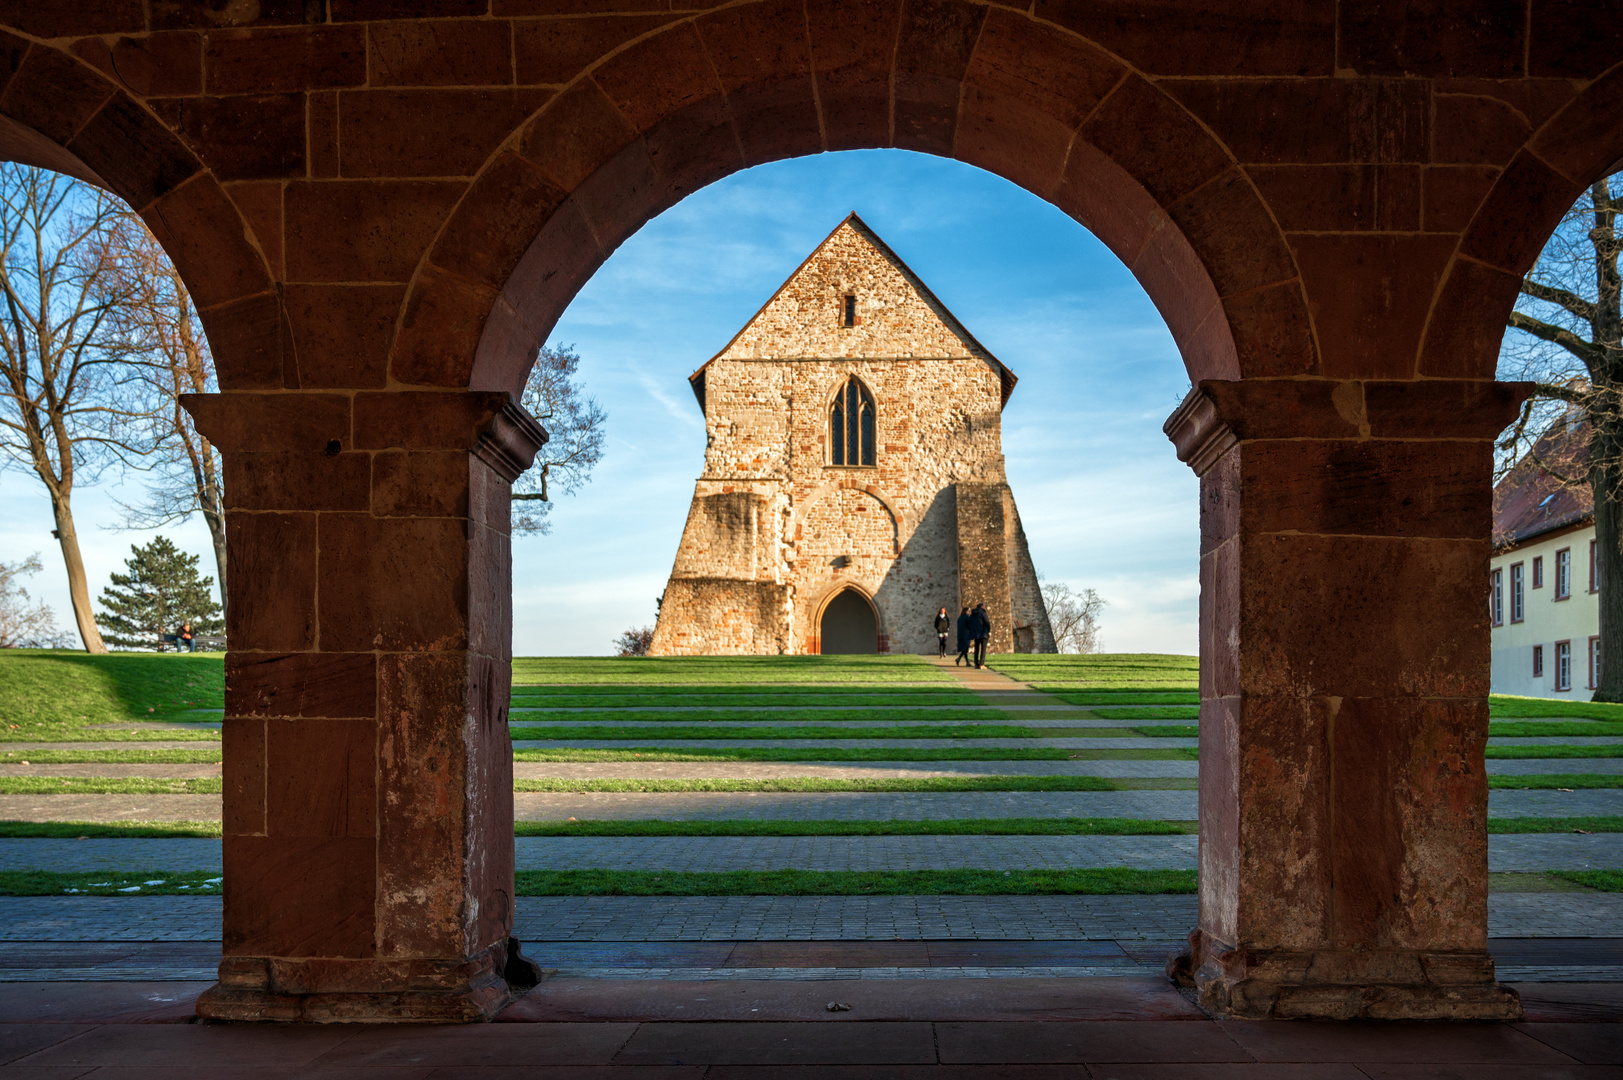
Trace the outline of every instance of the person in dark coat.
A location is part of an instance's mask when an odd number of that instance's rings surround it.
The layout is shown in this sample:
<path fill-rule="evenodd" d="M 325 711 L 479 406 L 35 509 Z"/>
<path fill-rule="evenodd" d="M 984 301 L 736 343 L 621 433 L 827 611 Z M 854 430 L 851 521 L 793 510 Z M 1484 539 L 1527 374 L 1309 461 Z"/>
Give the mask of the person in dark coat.
<path fill-rule="evenodd" d="M 949 633 L 953 628 L 953 621 L 949 615 L 947 607 L 943 606 L 938 611 L 933 624 L 938 637 L 938 657 L 944 658 Z"/>
<path fill-rule="evenodd" d="M 970 610 L 966 605 L 956 620 L 956 627 L 958 654 L 955 660 L 955 667 L 961 662 L 968 663 L 972 639 L 970 627 Z"/>
<path fill-rule="evenodd" d="M 977 669 L 984 668 L 986 652 L 991 628 L 989 616 L 983 603 L 977 605 L 970 616 L 970 630 L 974 645 L 974 664 Z"/>

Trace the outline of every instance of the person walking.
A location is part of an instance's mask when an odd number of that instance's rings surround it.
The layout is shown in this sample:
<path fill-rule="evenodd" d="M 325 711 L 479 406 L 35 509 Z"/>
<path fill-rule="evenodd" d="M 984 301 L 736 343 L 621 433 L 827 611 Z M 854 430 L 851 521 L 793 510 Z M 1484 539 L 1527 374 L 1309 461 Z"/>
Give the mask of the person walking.
<path fill-rule="evenodd" d="M 949 633 L 953 627 L 953 622 L 948 613 L 948 609 L 944 606 L 939 609 L 934 621 L 934 626 L 938 639 L 938 658 L 944 658 Z"/>
<path fill-rule="evenodd" d="M 983 603 L 976 606 L 970 617 L 970 626 L 974 647 L 974 666 L 978 669 L 984 668 L 987 648 L 991 628 L 989 616 Z"/>
<path fill-rule="evenodd" d="M 965 605 L 956 620 L 956 629 L 958 654 L 955 660 L 955 667 L 961 662 L 968 663 L 972 639 L 970 628 L 970 608 Z"/>

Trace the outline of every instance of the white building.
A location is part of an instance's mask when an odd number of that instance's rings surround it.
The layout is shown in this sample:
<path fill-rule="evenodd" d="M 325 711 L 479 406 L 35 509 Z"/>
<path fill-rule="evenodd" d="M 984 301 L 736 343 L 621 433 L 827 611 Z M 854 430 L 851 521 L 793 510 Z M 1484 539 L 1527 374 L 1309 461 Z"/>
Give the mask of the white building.
<path fill-rule="evenodd" d="M 1565 486 L 1537 467 L 1524 462 L 1496 487 L 1494 505 L 1494 549 L 1490 571 L 1489 611 L 1492 628 L 1492 689 L 1494 693 L 1590 701 L 1599 674 L 1599 586 L 1592 498 L 1586 488 Z"/>

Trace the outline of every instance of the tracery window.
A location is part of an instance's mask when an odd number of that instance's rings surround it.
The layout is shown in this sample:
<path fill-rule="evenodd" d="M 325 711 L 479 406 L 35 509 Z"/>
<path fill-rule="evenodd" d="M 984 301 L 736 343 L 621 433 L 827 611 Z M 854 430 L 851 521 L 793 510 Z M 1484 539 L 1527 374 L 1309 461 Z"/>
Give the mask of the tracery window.
<path fill-rule="evenodd" d="M 859 379 L 851 376 L 836 396 L 830 411 L 831 461 L 832 465 L 871 466 L 875 464 L 875 409 L 872 395 Z"/>

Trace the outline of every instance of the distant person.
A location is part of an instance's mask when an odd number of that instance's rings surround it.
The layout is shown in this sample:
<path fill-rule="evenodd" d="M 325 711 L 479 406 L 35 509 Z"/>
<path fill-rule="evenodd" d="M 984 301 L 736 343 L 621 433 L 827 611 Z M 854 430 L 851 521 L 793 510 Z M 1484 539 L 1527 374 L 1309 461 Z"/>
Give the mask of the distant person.
<path fill-rule="evenodd" d="M 989 616 L 983 603 L 976 606 L 970 617 L 970 628 L 974 646 L 974 666 L 978 669 L 984 668 L 987 648 L 991 626 Z"/>
<path fill-rule="evenodd" d="M 969 663 L 969 653 L 972 641 L 970 626 L 971 620 L 969 607 L 965 606 L 956 620 L 956 627 L 958 654 L 954 661 L 957 667 L 960 662 Z"/>
<path fill-rule="evenodd" d="M 953 621 L 949 615 L 947 607 L 943 606 L 939 610 L 934 620 L 934 628 L 938 637 L 938 657 L 944 659 L 949 633 L 953 628 Z"/>
<path fill-rule="evenodd" d="M 183 623 L 178 632 L 177 651 L 182 648 L 190 652 L 195 652 L 195 634 L 191 623 L 188 621 Z"/>

